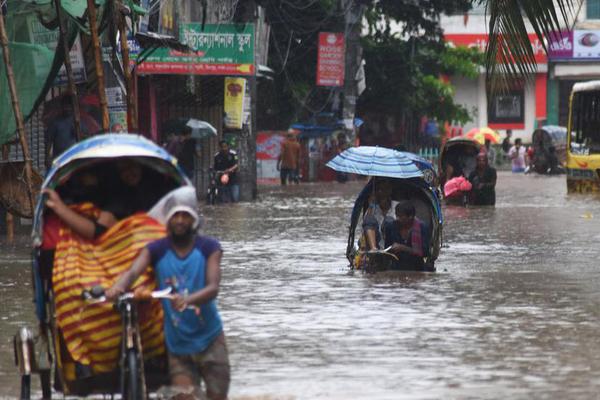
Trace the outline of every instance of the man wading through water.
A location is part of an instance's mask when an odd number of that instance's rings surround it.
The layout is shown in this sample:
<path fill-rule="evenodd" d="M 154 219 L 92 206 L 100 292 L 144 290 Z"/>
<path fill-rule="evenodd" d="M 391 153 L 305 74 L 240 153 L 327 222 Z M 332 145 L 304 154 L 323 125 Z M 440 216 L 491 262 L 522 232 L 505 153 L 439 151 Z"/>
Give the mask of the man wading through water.
<path fill-rule="evenodd" d="M 230 367 L 222 322 L 216 306 L 216 299 L 219 289 L 221 274 L 220 265 L 222 250 L 218 241 L 209 237 L 198 235 L 199 217 L 196 210 L 196 193 L 192 187 L 184 187 L 174 191 L 156 206 L 166 222 L 168 236 L 151 243 L 142 250 L 129 271 L 122 275 L 112 287 L 106 291 L 106 299 L 113 300 L 126 291 L 148 266 L 153 266 L 159 289 L 171 287 L 175 293 L 171 300 L 165 299 L 161 300 L 164 311 L 164 327 L 172 388 L 180 394 L 175 397 L 179 400 L 200 399 L 200 384 L 204 383 L 207 397 L 212 400 L 227 399 L 230 381 Z M 154 208 L 150 213 L 153 217 Z"/>

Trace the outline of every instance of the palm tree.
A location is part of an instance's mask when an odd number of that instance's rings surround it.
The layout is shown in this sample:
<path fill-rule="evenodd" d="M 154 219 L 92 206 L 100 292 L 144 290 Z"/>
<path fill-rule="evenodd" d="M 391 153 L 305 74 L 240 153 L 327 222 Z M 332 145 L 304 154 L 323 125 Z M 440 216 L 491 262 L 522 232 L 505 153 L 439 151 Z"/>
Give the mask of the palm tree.
<path fill-rule="evenodd" d="M 581 6 L 582 0 L 474 0 L 474 4 L 486 5 L 486 13 L 489 17 L 489 42 L 486 55 L 487 81 L 488 87 L 492 92 L 509 87 L 511 82 L 517 79 L 526 79 L 532 76 L 536 69 L 534 53 L 527 31 L 527 19 L 547 52 L 544 37 L 548 37 L 553 32 L 559 32 L 570 26 Z"/>

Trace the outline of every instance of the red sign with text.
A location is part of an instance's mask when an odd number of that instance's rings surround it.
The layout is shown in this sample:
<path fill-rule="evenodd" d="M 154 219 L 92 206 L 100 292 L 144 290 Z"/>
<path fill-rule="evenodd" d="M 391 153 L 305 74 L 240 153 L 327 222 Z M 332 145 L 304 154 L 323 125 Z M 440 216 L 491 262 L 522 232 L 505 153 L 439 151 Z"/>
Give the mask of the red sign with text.
<path fill-rule="evenodd" d="M 485 52 L 487 48 L 489 37 L 486 33 L 481 34 L 445 34 L 444 38 L 446 42 L 456 46 L 474 47 L 479 49 L 480 51 Z M 530 40 L 533 48 L 535 60 L 537 64 L 547 64 L 547 57 L 542 44 L 536 34 L 530 33 L 532 34 L 528 34 Z"/>
<path fill-rule="evenodd" d="M 344 82 L 345 66 L 345 39 L 343 33 L 320 32 L 319 35 L 318 58 L 317 67 L 316 82 L 317 86 L 342 86 Z"/>

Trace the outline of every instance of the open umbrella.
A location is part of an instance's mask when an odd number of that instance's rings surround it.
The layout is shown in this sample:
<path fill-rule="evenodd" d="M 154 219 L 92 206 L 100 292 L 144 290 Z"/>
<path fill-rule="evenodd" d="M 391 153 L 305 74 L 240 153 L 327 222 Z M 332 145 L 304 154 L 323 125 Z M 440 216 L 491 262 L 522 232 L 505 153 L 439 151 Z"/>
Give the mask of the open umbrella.
<path fill-rule="evenodd" d="M 202 139 L 213 136 L 217 136 L 217 131 L 209 122 L 191 118 L 176 118 L 165 121 L 162 127 L 162 131 L 166 133 L 172 132 L 177 134 L 181 134 L 186 126 L 192 128 L 192 138 L 198 139 Z"/>
<path fill-rule="evenodd" d="M 465 134 L 465 137 L 476 140 L 481 144 L 484 144 L 486 139 L 489 140 L 493 144 L 498 144 L 500 141 L 500 135 L 494 130 L 488 127 L 484 127 L 480 128 L 474 128 L 469 131 Z"/>
<path fill-rule="evenodd" d="M 421 177 L 424 175 L 414 162 L 401 152 L 386 148 L 371 146 L 359 146 L 350 148 L 341 153 L 326 164 L 329 167 L 339 172 L 353 173 L 361 175 L 400 178 L 410 178 Z"/>

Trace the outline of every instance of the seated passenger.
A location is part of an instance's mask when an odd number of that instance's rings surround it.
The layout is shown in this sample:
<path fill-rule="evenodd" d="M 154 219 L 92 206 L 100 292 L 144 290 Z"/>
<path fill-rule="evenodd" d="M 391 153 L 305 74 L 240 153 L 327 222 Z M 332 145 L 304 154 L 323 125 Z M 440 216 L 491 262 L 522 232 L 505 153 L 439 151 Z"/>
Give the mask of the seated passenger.
<path fill-rule="evenodd" d="M 406 200 L 397 204 L 395 208 L 396 220 L 385 222 L 384 227 L 386 248 L 391 247 L 390 252 L 394 254 L 398 257 L 398 266 L 402 268 L 410 267 L 416 269 L 423 269 L 424 265 L 423 258 L 427 256 L 429 251 L 428 238 L 428 231 L 426 226 L 421 220 L 416 217 L 416 211 L 414 206 L 411 201 Z"/>
<path fill-rule="evenodd" d="M 152 206 L 149 202 L 150 197 L 140 186 L 143 176 L 142 167 L 136 162 L 129 160 L 123 160 L 116 163 L 120 182 L 114 187 L 109 189 L 109 193 L 104 195 L 109 201 L 103 201 L 97 196 L 92 199 L 101 210 L 95 220 L 80 214 L 67 205 L 55 190 L 47 188 L 42 192 L 47 195 L 46 206 L 56 214 L 61 221 L 84 239 L 92 240 L 104 233 L 118 221 L 138 211 L 144 210 Z"/>
<path fill-rule="evenodd" d="M 469 179 L 472 185 L 472 189 L 470 195 L 470 204 L 475 205 L 495 205 L 495 188 L 497 176 L 495 168 L 489 166 L 487 156 L 483 154 L 477 157 L 477 168 L 470 174 Z"/>
<path fill-rule="evenodd" d="M 391 200 L 392 186 L 390 180 L 375 177 L 373 194 L 369 198 L 369 207 L 364 215 L 362 227 L 366 242 L 366 250 L 373 250 L 382 249 L 384 244 L 382 232 L 382 227 L 385 220 L 393 220 L 394 216 L 394 206 L 398 203 Z"/>

